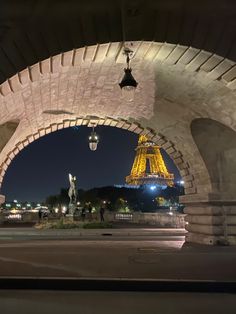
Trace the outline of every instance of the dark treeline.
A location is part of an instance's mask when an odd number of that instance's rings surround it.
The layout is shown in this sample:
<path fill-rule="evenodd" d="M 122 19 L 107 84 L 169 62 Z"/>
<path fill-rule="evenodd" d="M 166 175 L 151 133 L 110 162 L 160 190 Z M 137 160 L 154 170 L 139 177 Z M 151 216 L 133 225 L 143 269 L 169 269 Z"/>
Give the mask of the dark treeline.
<path fill-rule="evenodd" d="M 136 211 L 155 211 L 165 206 L 161 205 L 157 200 L 161 197 L 169 202 L 167 203 L 170 204 L 179 203 L 179 195 L 183 195 L 183 188 L 177 185 L 173 187 L 168 187 L 165 189 L 157 189 L 153 191 L 148 187 L 141 187 L 137 189 L 122 187 L 107 186 L 107 187 L 94 188 L 86 191 L 79 189 L 78 192 L 78 200 L 83 208 L 88 202 L 97 209 L 100 207 L 102 202 L 105 202 L 108 210 L 115 211 L 123 211 L 127 210 Z M 51 207 L 63 206 L 68 205 L 69 201 L 68 193 L 68 189 L 63 189 L 63 187 L 58 195 L 52 195 L 47 197 L 45 203 Z"/>

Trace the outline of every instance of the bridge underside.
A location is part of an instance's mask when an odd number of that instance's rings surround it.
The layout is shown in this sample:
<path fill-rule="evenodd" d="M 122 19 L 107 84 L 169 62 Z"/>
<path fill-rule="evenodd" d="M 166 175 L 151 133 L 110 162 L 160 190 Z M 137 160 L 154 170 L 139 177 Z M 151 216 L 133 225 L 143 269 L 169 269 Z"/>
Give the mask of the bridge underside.
<path fill-rule="evenodd" d="M 66 1 L 56 2 L 49 6 L 47 1 L 41 1 L 37 4 L 33 1 L 6 2 L 2 7 L 0 19 L 0 42 L 2 49 L 0 53 L 0 135 L 0 185 L 10 163 L 22 149 L 40 137 L 63 128 L 78 125 L 89 125 L 93 123 L 121 128 L 147 136 L 171 156 L 185 181 L 185 195 L 181 200 L 186 206 L 188 236 L 187 241 L 215 244 L 222 242 L 236 243 L 236 202 L 235 193 L 236 171 L 236 116 L 235 112 L 236 94 L 236 45 L 234 40 L 236 15 L 235 4 L 230 1 L 211 0 L 186 2 L 176 1 L 147 1 L 144 8 L 142 1 L 124 1 L 124 6 L 120 7 L 120 2 L 91 0 L 86 2 Z M 118 83 L 122 77 L 125 61 L 122 52 L 124 37 L 124 30 L 127 43 L 135 53 L 132 62 L 133 75 L 139 83 L 133 103 L 127 103 L 121 99 Z"/>

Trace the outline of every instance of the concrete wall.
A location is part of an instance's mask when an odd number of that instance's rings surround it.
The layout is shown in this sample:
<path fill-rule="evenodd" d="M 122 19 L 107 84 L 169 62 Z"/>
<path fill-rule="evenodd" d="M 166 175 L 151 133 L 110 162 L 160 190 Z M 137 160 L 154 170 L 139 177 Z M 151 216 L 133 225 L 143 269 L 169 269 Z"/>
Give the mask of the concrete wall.
<path fill-rule="evenodd" d="M 173 215 L 168 214 L 164 213 L 134 213 L 130 214 L 114 213 L 108 213 L 108 211 L 105 215 L 105 219 L 112 222 L 116 222 L 118 221 L 123 222 L 127 222 L 137 224 L 146 224 L 151 225 L 157 227 L 180 228 L 185 228 L 185 216 L 187 215 L 181 214 L 177 214 L 173 213 Z"/>
<path fill-rule="evenodd" d="M 186 223 L 184 219 L 186 215 L 182 214 L 175 214 L 171 215 L 163 213 L 136 213 L 128 214 L 124 213 L 105 212 L 105 220 L 111 222 L 120 222 L 127 223 L 127 222 L 135 224 L 146 224 L 157 227 L 180 228 L 184 228 Z M 9 221 L 17 223 L 33 223 L 38 221 L 38 213 L 25 213 L 21 215 L 21 219 L 16 218 L 12 217 L 12 219 L 8 219 L 6 214 L 2 213 L 0 215 L 0 224 L 5 222 L 9 222 Z M 99 220 L 99 214 L 94 212 L 93 216 L 93 220 Z"/>

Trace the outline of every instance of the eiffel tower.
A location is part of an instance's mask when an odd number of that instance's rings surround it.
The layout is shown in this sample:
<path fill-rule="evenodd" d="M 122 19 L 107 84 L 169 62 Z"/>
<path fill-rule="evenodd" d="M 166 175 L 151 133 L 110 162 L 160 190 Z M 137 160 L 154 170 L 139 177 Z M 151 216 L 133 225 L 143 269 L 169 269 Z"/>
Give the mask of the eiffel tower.
<path fill-rule="evenodd" d="M 172 186 L 173 184 L 174 175 L 168 172 L 163 159 L 160 151 L 160 147 L 151 141 L 144 135 L 140 135 L 139 138 L 138 145 L 136 149 L 136 154 L 135 158 L 130 175 L 126 177 L 126 183 L 130 185 L 147 185 L 152 184 L 150 185 L 168 186 Z"/>

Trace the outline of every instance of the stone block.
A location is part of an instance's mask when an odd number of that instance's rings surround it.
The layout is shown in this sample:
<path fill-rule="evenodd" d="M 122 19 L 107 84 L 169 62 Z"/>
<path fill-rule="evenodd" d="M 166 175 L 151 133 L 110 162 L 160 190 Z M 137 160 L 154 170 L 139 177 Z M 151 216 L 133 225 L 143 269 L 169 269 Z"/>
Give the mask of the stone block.
<path fill-rule="evenodd" d="M 185 188 L 185 194 L 195 194 L 196 192 L 196 188 L 195 187 L 191 187 L 189 188 Z"/>
<path fill-rule="evenodd" d="M 202 234 L 211 235 L 223 235 L 223 226 L 216 225 L 212 225 L 194 224 L 187 224 L 185 228 L 186 228 L 186 230 L 192 233 Z"/>
<path fill-rule="evenodd" d="M 206 72 L 209 72 L 215 68 L 223 59 L 223 57 L 216 55 L 212 55 L 200 68 L 200 70 L 202 70 Z"/>
<path fill-rule="evenodd" d="M 205 215 L 186 215 L 185 217 L 185 221 L 190 223 L 191 224 L 211 225 L 222 225 L 224 221 L 224 217 L 223 216 Z"/>
<path fill-rule="evenodd" d="M 178 61 L 178 63 L 186 65 L 190 63 L 199 52 L 199 49 L 194 48 L 190 47 L 189 47 L 183 55 L 182 55 Z"/>

